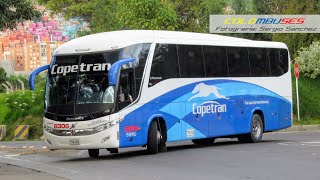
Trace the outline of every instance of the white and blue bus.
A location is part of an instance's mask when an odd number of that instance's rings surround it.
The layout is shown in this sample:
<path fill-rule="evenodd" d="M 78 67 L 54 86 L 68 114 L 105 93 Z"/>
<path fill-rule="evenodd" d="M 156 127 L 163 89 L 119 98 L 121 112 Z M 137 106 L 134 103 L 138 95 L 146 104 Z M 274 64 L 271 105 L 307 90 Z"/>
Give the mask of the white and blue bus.
<path fill-rule="evenodd" d="M 82 37 L 69 41 L 58 48 L 53 55 L 50 65 L 41 67 L 32 72 L 30 78 L 30 89 L 34 89 L 35 76 L 41 71 L 48 70 L 45 90 L 44 131 L 45 138 L 49 149 L 87 149 L 91 157 L 99 157 L 99 149 L 106 149 L 112 153 L 118 152 L 118 148 L 141 146 L 146 146 L 148 151 L 153 154 L 166 150 L 166 144 L 170 142 L 190 140 L 196 144 L 212 144 L 216 138 L 235 137 L 242 142 L 259 142 L 264 132 L 270 132 L 290 127 L 292 123 L 292 97 L 290 63 L 290 59 L 287 46 L 283 43 L 259 41 L 209 34 L 162 31 L 129 30 L 101 33 Z"/>

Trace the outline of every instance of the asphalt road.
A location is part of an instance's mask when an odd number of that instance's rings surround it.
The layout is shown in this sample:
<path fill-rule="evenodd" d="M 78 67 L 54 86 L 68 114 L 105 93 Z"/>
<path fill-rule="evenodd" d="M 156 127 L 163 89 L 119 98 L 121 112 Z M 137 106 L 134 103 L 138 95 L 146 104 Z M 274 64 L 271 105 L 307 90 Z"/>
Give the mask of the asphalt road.
<path fill-rule="evenodd" d="M 41 172 L 34 170 L 22 167 L 12 165 L 8 164 L 0 163 L 0 179 L 3 180 L 60 180 L 63 178 L 46 173 Z"/>
<path fill-rule="evenodd" d="M 58 176 L 62 178 L 73 179 L 89 179 L 93 180 L 100 179 L 123 179 L 127 180 L 142 179 L 165 179 L 195 179 L 200 180 L 204 179 L 233 180 L 245 179 L 264 180 L 299 180 L 303 179 L 314 180 L 320 180 L 320 131 L 307 132 L 281 133 L 264 134 L 263 142 L 255 144 L 241 144 L 235 139 L 218 139 L 217 142 L 210 146 L 200 146 L 194 145 L 190 142 L 185 142 L 169 144 L 167 152 L 154 155 L 147 155 L 144 148 L 135 148 L 121 149 L 119 154 L 110 154 L 105 150 L 100 150 L 101 157 L 95 159 L 89 158 L 86 151 L 42 151 L 31 153 L 24 155 L 19 151 L 0 151 L 0 162 L 13 164 L 33 169 Z M 0 143 L 0 146 L 18 146 L 23 145 L 18 143 Z M 33 146 L 41 148 L 44 145 L 43 142 L 33 142 Z"/>

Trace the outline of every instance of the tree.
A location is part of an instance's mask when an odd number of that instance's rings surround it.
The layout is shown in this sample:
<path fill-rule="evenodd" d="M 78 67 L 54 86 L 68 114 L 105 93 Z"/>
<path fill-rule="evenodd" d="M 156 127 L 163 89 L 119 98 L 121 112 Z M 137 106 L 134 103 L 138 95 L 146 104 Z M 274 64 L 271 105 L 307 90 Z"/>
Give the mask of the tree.
<path fill-rule="evenodd" d="M 96 3 L 96 0 L 90 1 L 92 0 L 37 0 L 37 2 L 44 5 L 56 14 L 62 13 L 65 17 L 66 18 L 79 17 L 83 18 L 86 22 L 91 22 L 93 16 L 92 15 L 95 10 L 93 5 Z"/>
<path fill-rule="evenodd" d="M 90 23 L 92 32 L 99 32 L 116 30 L 127 29 L 142 29 L 165 30 L 175 30 L 177 25 L 177 17 L 172 3 L 167 0 L 107 0 L 109 1 L 101 0 L 94 0 L 90 1 L 84 0 L 38 0 L 38 2 L 44 4 L 56 13 L 60 12 L 68 18 L 75 17 L 80 17 Z"/>
<path fill-rule="evenodd" d="M 266 1 L 262 1 L 260 2 L 261 4 L 266 3 L 265 6 L 267 10 L 268 8 L 268 13 L 266 14 L 319 14 L 320 12 L 319 5 L 320 5 L 318 0 L 310 0 L 306 1 L 300 0 L 293 0 L 288 3 L 284 0 L 268 0 Z M 291 56 L 293 57 L 297 56 L 298 52 L 301 47 L 306 47 L 310 45 L 313 41 L 315 41 L 319 40 L 320 36 L 319 34 L 311 33 L 289 33 L 285 34 L 283 33 L 273 34 L 272 39 L 274 41 L 278 41 L 286 43 L 288 47 L 290 50 Z"/>
<path fill-rule="evenodd" d="M 4 92 L 5 90 L 4 85 L 3 87 L 2 83 L 5 83 L 7 79 L 7 74 L 3 68 L 1 66 L 0 68 L 0 92 Z"/>
<path fill-rule="evenodd" d="M 213 0 L 215 1 L 209 0 L 202 0 L 204 1 L 200 4 L 199 5 L 201 6 L 200 13 L 200 18 L 199 16 L 200 21 L 201 31 L 199 32 L 204 32 L 208 33 L 209 31 L 209 17 L 210 15 L 219 14 L 223 14 L 225 13 L 225 9 L 227 5 L 227 1 L 225 0 Z"/>
<path fill-rule="evenodd" d="M 295 62 L 299 63 L 300 69 L 300 71 L 304 73 L 304 77 L 305 76 L 312 78 L 316 78 L 320 73 L 320 43 L 319 41 L 315 41 L 307 48 L 301 48 L 298 52 L 298 56 L 299 57 L 295 58 Z"/>
<path fill-rule="evenodd" d="M 209 15 L 212 14 L 219 14 L 223 13 L 223 9 L 226 5 L 225 0 L 214 0 L 216 1 L 208 0 L 170 0 L 174 5 L 176 14 L 177 14 L 178 19 L 177 30 L 181 31 L 198 32 L 209 32 Z"/>
<path fill-rule="evenodd" d="M 94 25 L 93 29 L 96 29 L 96 27 L 107 24 L 109 26 L 104 28 L 99 28 L 99 30 L 104 30 L 135 29 L 140 29 L 163 30 L 175 30 L 177 25 L 177 18 L 171 3 L 166 1 L 152 0 L 113 0 L 115 1 L 106 2 L 105 6 L 101 7 L 100 11 L 96 11 L 94 15 L 95 18 L 93 24 Z M 101 6 L 101 3 L 97 3 L 97 6 Z M 108 12 L 104 16 L 102 12 Z M 103 0 L 97 0 L 100 1 L 105 1 Z M 103 21 L 104 23 L 99 22 Z"/>
<path fill-rule="evenodd" d="M 226 0 L 218 0 L 214 1 L 210 0 L 107 0 L 94 0 L 90 1 L 84 0 L 38 0 L 38 2 L 44 4 L 55 13 L 63 13 L 67 18 L 74 17 L 80 17 L 89 22 L 90 21 L 92 33 L 107 31 L 126 29 L 140 29 L 163 30 L 174 30 L 198 32 L 209 32 L 209 14 L 221 14 L 226 4 Z"/>
<path fill-rule="evenodd" d="M 0 30 L 1 30 L 5 28 L 11 28 L 11 29 L 15 27 L 17 22 L 21 22 L 25 20 L 30 20 L 33 18 L 40 16 L 40 12 L 35 10 L 33 4 L 28 0 L 0 0 Z"/>

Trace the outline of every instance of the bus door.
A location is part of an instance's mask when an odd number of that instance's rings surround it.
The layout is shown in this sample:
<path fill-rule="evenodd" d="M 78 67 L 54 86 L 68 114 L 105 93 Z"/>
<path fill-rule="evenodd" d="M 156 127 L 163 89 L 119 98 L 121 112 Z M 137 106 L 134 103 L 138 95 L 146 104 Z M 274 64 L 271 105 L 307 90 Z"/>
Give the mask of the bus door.
<path fill-rule="evenodd" d="M 117 111 L 120 111 L 120 117 L 125 117 L 126 120 L 120 123 L 120 146 L 125 147 L 129 147 L 134 146 L 141 145 L 143 137 L 140 128 L 142 128 L 143 111 L 133 111 L 129 113 L 120 110 L 130 105 L 134 100 L 136 98 L 134 82 L 134 72 L 132 68 L 127 69 L 121 69 L 118 80 L 118 86 L 116 96 L 117 107 Z"/>

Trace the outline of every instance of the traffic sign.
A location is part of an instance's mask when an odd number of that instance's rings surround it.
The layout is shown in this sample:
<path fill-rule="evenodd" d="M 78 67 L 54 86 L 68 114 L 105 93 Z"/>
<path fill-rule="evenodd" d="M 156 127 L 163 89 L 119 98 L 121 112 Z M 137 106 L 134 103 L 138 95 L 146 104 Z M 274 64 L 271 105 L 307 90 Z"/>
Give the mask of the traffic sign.
<path fill-rule="evenodd" d="M 299 78 L 299 64 L 295 63 L 294 67 L 294 71 L 296 78 Z"/>

